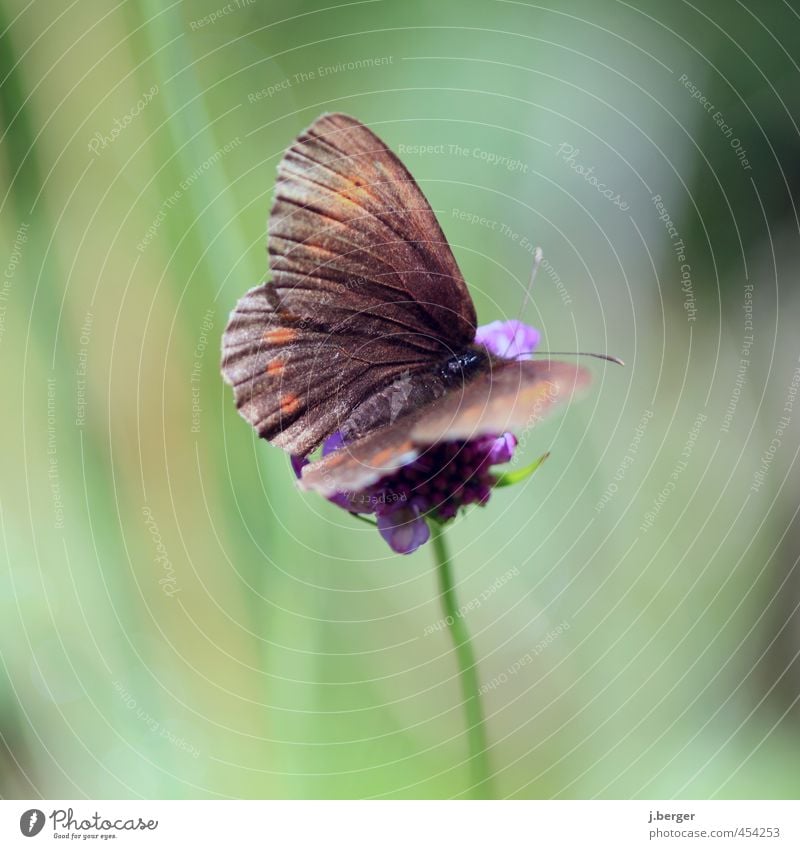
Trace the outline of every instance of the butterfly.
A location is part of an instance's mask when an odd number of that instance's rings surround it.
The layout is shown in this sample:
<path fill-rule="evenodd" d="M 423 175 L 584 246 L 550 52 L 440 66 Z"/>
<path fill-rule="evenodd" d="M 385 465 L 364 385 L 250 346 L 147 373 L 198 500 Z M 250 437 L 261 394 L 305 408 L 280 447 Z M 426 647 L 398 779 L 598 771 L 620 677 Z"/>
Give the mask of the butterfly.
<path fill-rule="evenodd" d="M 412 175 L 382 140 L 357 119 L 339 113 L 322 115 L 290 145 L 279 165 L 274 202 L 268 224 L 269 281 L 247 292 L 237 303 L 224 332 L 222 374 L 233 390 L 239 412 L 263 438 L 297 456 L 306 457 L 332 434 L 340 434 L 343 447 L 303 466 L 300 487 L 327 496 L 344 491 L 357 492 L 407 464 L 438 443 L 527 428 L 589 381 L 587 370 L 565 362 L 501 357 L 476 342 L 476 311 L 465 282 L 436 217 Z"/>

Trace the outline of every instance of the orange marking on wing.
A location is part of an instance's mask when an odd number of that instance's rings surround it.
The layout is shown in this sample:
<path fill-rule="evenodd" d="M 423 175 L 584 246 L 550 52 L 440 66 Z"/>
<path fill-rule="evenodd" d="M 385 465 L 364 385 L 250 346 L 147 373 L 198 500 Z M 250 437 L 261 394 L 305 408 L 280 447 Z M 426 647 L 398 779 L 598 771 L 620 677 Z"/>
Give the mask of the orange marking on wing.
<path fill-rule="evenodd" d="M 297 336 L 297 332 L 290 328 L 275 328 L 264 332 L 263 339 L 267 344 L 282 345 L 292 342 Z"/>
<path fill-rule="evenodd" d="M 398 454 L 403 453 L 411 448 L 411 443 L 407 441 L 404 445 L 397 448 L 388 448 L 378 451 L 371 459 L 371 465 L 379 466 Z"/>
<path fill-rule="evenodd" d="M 275 376 L 279 375 L 284 370 L 285 366 L 285 361 L 277 358 L 272 360 L 268 363 L 266 371 L 268 375 Z"/>
<path fill-rule="evenodd" d="M 295 395 L 290 393 L 282 396 L 280 403 L 280 409 L 283 414 L 290 415 L 297 411 L 300 405 L 300 399 Z"/>

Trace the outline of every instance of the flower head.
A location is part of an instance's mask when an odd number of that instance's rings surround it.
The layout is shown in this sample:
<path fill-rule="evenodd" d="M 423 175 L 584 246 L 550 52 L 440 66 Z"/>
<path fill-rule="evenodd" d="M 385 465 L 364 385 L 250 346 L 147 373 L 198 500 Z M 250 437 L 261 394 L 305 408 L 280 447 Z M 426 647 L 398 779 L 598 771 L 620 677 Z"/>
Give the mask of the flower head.
<path fill-rule="evenodd" d="M 475 338 L 475 343 L 484 345 L 489 351 L 497 356 L 510 359 L 516 359 L 529 354 L 535 350 L 540 340 L 540 334 L 538 330 L 518 320 L 496 321 L 478 327 Z"/>
<path fill-rule="evenodd" d="M 453 519 L 461 508 L 476 504 L 483 507 L 501 478 L 492 468 L 512 460 L 517 439 L 510 433 L 496 435 L 485 435 L 469 440 L 439 442 L 431 446 L 412 462 L 389 474 L 371 486 L 357 493 L 336 493 L 328 499 L 350 513 L 375 514 L 378 531 L 394 552 L 408 555 L 429 540 L 430 534 L 427 518 L 442 522 Z M 539 331 L 517 320 L 492 322 L 477 329 L 475 341 L 497 356 L 514 359 L 530 354 L 539 342 Z M 324 442 L 322 450 L 323 457 L 345 445 L 341 436 L 337 433 Z M 304 458 L 291 457 L 292 466 L 298 478 L 308 461 Z"/>

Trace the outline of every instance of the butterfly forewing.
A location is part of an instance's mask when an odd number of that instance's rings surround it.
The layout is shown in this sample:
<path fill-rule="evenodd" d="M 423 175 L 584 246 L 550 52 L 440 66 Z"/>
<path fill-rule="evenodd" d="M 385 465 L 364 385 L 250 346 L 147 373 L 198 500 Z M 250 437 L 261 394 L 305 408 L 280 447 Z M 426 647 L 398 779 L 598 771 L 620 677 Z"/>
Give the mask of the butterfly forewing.
<path fill-rule="evenodd" d="M 454 350 L 472 342 L 477 324 L 474 307 L 456 262 L 432 210 L 411 174 L 390 149 L 371 131 L 355 119 L 340 113 L 322 116 L 303 133 L 285 155 L 279 167 L 275 201 L 269 221 L 270 265 L 277 289 L 288 305 L 298 300 L 298 309 L 304 310 L 307 289 L 298 290 L 298 278 L 313 278 L 335 295 L 356 293 L 367 299 L 380 316 L 430 336 L 432 342 Z"/>
<path fill-rule="evenodd" d="M 589 373 L 579 366 L 555 361 L 491 360 L 491 367 L 470 381 L 423 408 L 407 415 L 393 424 L 348 445 L 319 461 L 304 468 L 300 487 L 330 496 L 338 492 L 357 492 L 417 457 L 430 445 L 449 440 L 468 440 L 487 434 L 498 435 L 507 431 L 523 432 L 534 426 L 556 406 L 567 402 L 589 382 Z"/>

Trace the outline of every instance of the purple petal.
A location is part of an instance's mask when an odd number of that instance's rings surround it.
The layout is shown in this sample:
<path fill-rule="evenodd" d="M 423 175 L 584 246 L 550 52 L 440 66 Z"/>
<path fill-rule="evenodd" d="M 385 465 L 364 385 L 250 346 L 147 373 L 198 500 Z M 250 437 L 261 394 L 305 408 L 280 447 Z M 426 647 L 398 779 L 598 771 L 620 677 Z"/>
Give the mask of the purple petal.
<path fill-rule="evenodd" d="M 354 505 L 350 496 L 346 493 L 342 492 L 338 492 L 331 495 L 327 496 L 327 500 L 341 508 L 353 513 L 364 512 L 370 512 L 370 509 L 360 509 L 358 505 Z"/>
<path fill-rule="evenodd" d="M 322 455 L 323 457 L 339 449 L 345 444 L 341 433 L 337 431 L 324 441 L 322 449 Z"/>
<path fill-rule="evenodd" d="M 490 465 L 494 465 L 508 462 L 512 459 L 517 442 L 515 436 L 510 433 L 505 433 L 496 439 L 489 451 L 488 460 Z"/>
<path fill-rule="evenodd" d="M 475 342 L 484 346 L 492 353 L 503 358 L 514 359 L 532 352 L 538 346 L 540 339 L 540 334 L 538 330 L 517 320 L 502 321 L 498 320 L 477 328 Z"/>
<path fill-rule="evenodd" d="M 437 509 L 438 518 L 442 521 L 452 520 L 456 517 L 458 508 L 453 502 L 446 502 Z"/>
<path fill-rule="evenodd" d="M 377 499 L 375 495 L 369 491 L 362 491 L 360 492 L 343 492 L 337 493 L 329 497 L 332 502 L 352 513 L 367 514 L 376 512 Z"/>
<path fill-rule="evenodd" d="M 302 469 L 310 462 L 305 457 L 297 455 L 290 455 L 290 463 L 296 478 L 300 479 L 302 473 Z"/>
<path fill-rule="evenodd" d="M 383 538 L 396 553 L 403 554 L 410 554 L 429 539 L 430 531 L 426 520 L 421 517 L 417 508 L 404 506 L 387 513 L 379 513 L 377 517 L 378 530 Z"/>
<path fill-rule="evenodd" d="M 327 497 L 330 502 L 349 512 L 362 513 L 370 513 L 374 511 L 374 507 L 364 494 L 358 494 L 339 492 Z M 322 452 L 323 456 L 336 450 L 344 444 L 341 435 L 337 432 L 324 442 Z M 307 458 L 297 455 L 289 455 L 292 468 L 296 477 L 301 478 L 303 468 L 310 463 Z"/>

